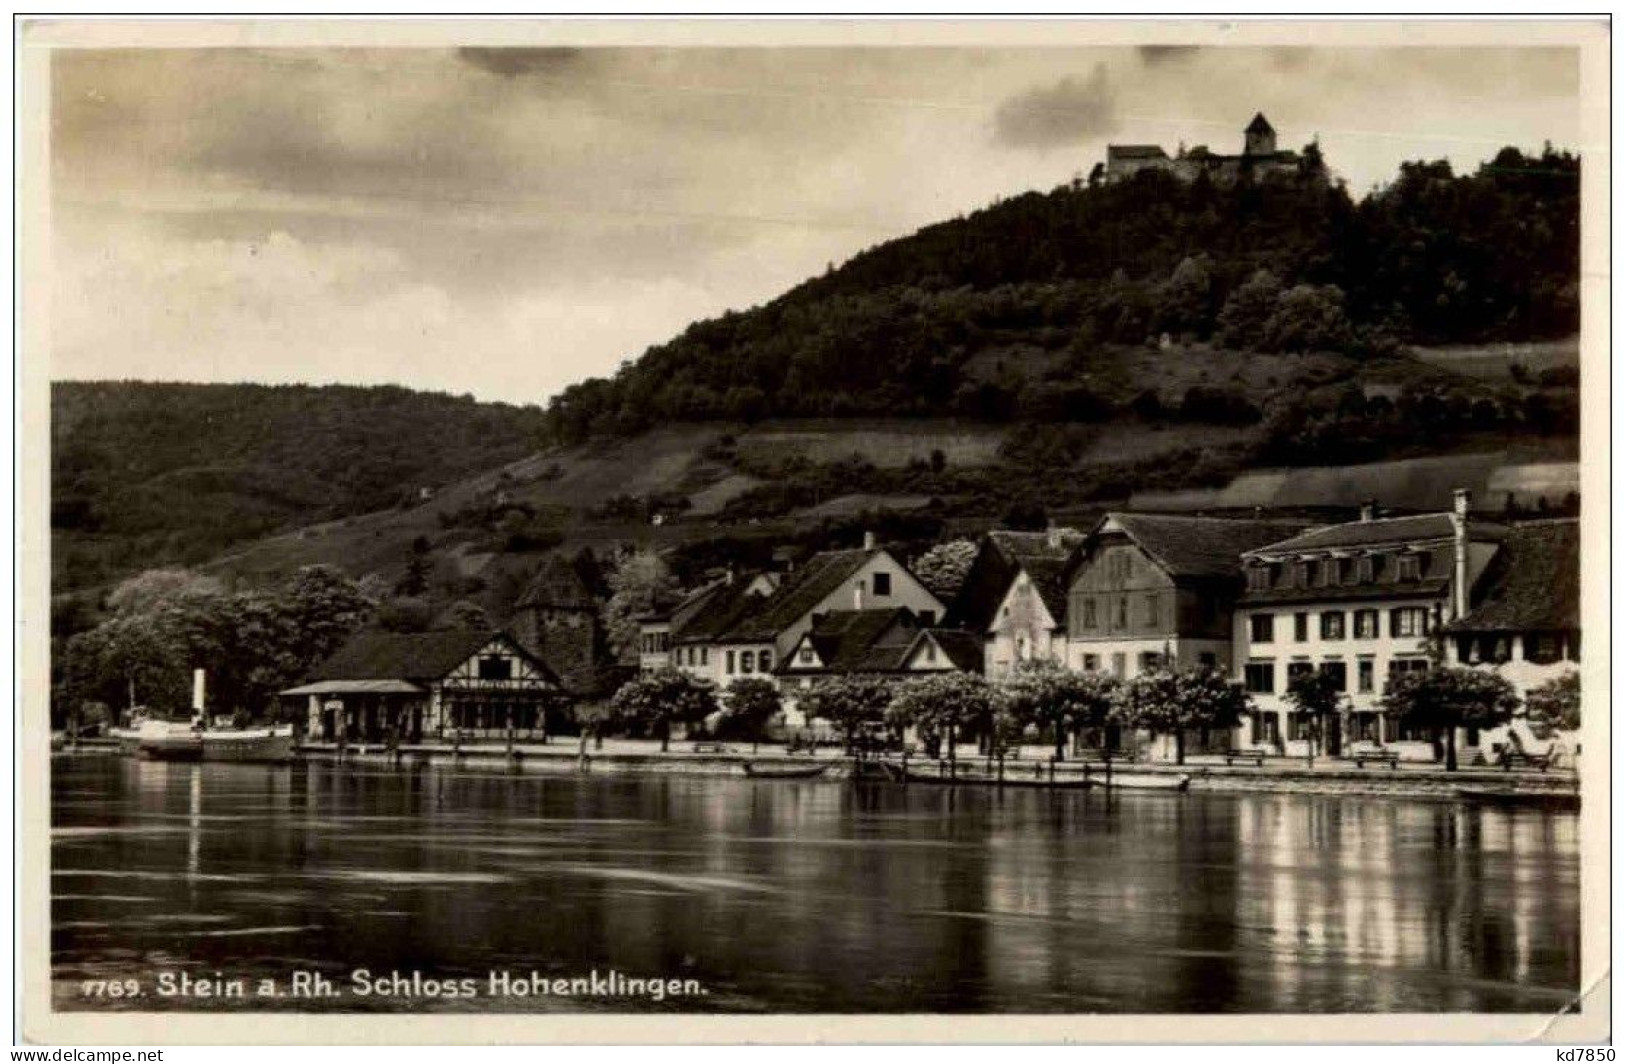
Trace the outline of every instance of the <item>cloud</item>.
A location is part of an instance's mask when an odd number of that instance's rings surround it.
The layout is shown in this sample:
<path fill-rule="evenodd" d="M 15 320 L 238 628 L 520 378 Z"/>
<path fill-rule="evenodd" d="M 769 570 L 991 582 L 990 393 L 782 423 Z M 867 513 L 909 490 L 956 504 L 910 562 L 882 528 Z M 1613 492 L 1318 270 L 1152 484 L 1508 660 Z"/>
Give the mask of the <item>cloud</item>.
<path fill-rule="evenodd" d="M 1042 149 L 1072 144 L 1113 132 L 1117 127 L 1114 95 L 1105 64 L 1097 63 L 1088 78 L 1081 82 L 1067 76 L 1052 86 L 1031 89 L 1008 99 L 995 112 L 995 138 L 999 143 L 1020 148 Z"/>

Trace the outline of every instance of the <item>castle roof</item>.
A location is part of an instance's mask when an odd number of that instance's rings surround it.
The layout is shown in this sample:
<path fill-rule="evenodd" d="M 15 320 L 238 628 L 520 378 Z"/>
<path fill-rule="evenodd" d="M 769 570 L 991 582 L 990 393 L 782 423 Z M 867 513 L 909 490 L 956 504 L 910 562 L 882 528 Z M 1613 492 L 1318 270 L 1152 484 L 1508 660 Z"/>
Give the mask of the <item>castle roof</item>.
<path fill-rule="evenodd" d="M 1108 158 L 1118 158 L 1131 159 L 1135 158 L 1156 159 L 1165 159 L 1169 157 L 1160 145 L 1108 145 Z"/>
<path fill-rule="evenodd" d="M 1246 133 L 1274 133 L 1273 128 L 1261 112 L 1258 112 L 1246 128 Z"/>
<path fill-rule="evenodd" d="M 520 609 L 535 606 L 562 609 L 591 610 L 596 608 L 595 583 L 596 574 L 587 572 L 587 563 L 583 557 L 569 558 L 555 552 L 545 558 L 515 605 Z"/>

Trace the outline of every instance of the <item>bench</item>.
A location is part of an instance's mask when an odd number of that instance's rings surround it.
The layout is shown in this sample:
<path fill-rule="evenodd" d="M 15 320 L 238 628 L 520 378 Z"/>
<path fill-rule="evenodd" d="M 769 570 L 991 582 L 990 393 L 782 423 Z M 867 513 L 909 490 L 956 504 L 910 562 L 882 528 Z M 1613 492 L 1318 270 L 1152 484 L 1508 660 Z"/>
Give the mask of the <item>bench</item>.
<path fill-rule="evenodd" d="M 1505 770 L 1510 771 L 1515 765 L 1519 767 L 1533 767 L 1544 773 L 1550 765 L 1551 760 L 1550 755 L 1543 755 L 1531 754 L 1508 749 L 1503 751 L 1501 755 L 1502 765 Z"/>
<path fill-rule="evenodd" d="M 1397 770 L 1399 755 L 1397 751 L 1382 749 L 1366 750 L 1354 752 L 1350 755 L 1357 768 L 1364 768 L 1367 763 L 1385 764 L 1392 770 Z"/>
<path fill-rule="evenodd" d="M 693 743 L 693 752 L 698 753 L 727 753 L 727 748 L 723 743 L 714 741 L 698 741 Z"/>
<path fill-rule="evenodd" d="M 1256 766 L 1261 767 L 1266 756 L 1269 756 L 1268 751 L 1261 749 L 1228 749 L 1223 755 L 1226 765 L 1230 766 L 1239 760 L 1251 760 Z"/>

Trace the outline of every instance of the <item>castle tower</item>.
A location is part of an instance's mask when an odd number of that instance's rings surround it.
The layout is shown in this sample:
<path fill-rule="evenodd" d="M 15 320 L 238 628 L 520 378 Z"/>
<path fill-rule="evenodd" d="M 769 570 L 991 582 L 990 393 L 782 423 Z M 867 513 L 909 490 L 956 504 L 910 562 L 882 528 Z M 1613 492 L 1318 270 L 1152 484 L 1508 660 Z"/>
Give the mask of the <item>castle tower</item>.
<path fill-rule="evenodd" d="M 1244 155 L 1249 157 L 1274 155 L 1276 151 L 1276 132 L 1261 112 L 1256 114 L 1250 124 L 1245 128 Z"/>
<path fill-rule="evenodd" d="M 597 668 L 605 656 L 605 639 L 598 617 L 598 600 L 594 578 L 580 559 L 568 559 L 555 552 L 547 557 L 516 604 L 510 628 L 521 644 L 544 661 L 572 694 L 584 695 L 593 690 Z"/>

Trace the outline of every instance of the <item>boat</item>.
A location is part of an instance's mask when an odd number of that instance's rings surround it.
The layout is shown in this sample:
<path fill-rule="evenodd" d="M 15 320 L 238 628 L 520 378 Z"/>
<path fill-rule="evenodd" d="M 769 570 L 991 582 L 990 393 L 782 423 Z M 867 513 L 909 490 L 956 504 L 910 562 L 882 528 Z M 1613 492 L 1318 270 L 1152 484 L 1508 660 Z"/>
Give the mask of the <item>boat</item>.
<path fill-rule="evenodd" d="M 898 762 L 883 762 L 886 771 L 894 781 L 910 783 L 988 785 L 1011 787 L 1052 789 L 1084 789 L 1104 784 L 1100 777 L 1066 776 L 1052 778 L 1047 775 L 1025 775 L 1009 770 L 1002 776 L 968 768 L 951 774 L 937 770 L 924 771 L 914 767 L 906 767 Z"/>
<path fill-rule="evenodd" d="M 1581 797 L 1575 792 L 1519 790 L 1509 788 L 1475 787 L 1461 787 L 1456 790 L 1457 795 L 1466 800 L 1483 804 L 1564 810 L 1579 810 Z"/>
<path fill-rule="evenodd" d="M 292 724 L 240 728 L 199 728 L 189 723 L 148 718 L 132 728 L 114 730 L 112 734 L 119 744 L 120 751 L 148 760 L 195 761 L 281 762 L 291 759 L 296 741 Z"/>
<path fill-rule="evenodd" d="M 1096 783 L 1114 790 L 1150 790 L 1183 792 L 1189 789 L 1192 777 L 1188 774 L 1168 774 L 1134 773 L 1123 773 L 1101 774 L 1094 779 Z"/>
<path fill-rule="evenodd" d="M 830 768 L 832 763 L 814 764 L 787 764 L 771 762 L 763 762 L 755 763 L 747 762 L 742 765 L 744 773 L 752 778 L 767 779 L 806 779 L 820 777 Z"/>

